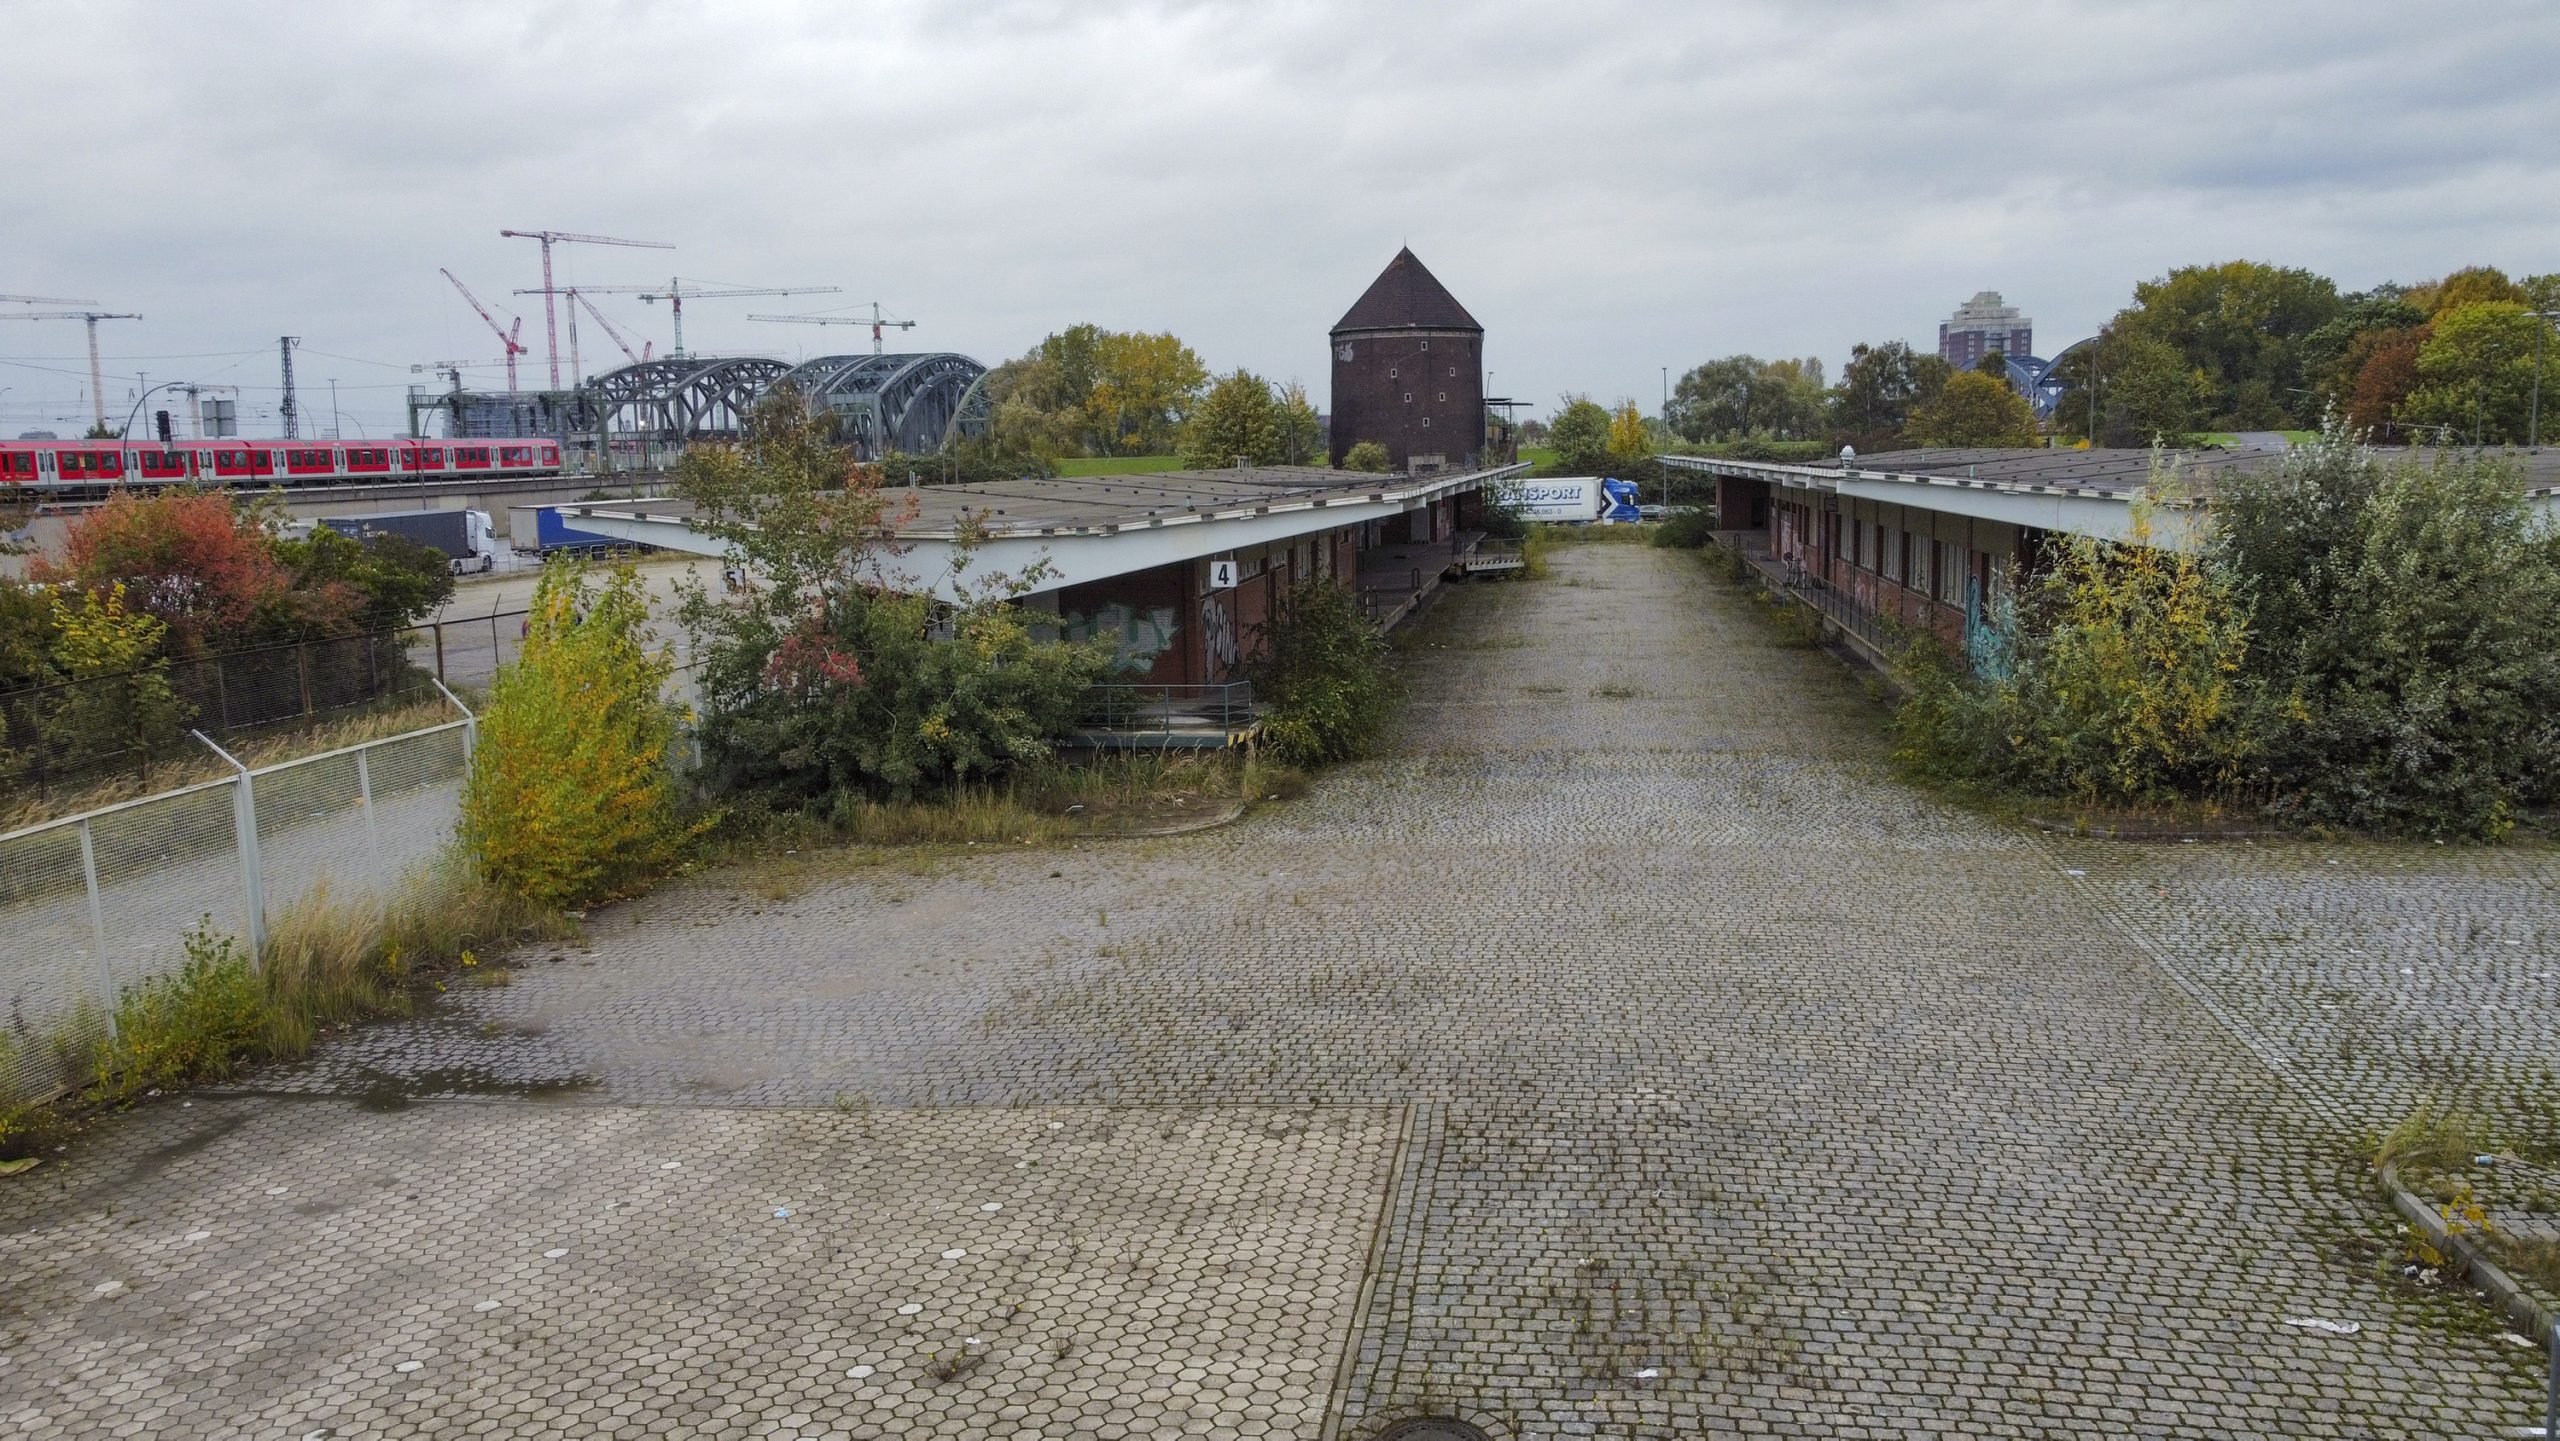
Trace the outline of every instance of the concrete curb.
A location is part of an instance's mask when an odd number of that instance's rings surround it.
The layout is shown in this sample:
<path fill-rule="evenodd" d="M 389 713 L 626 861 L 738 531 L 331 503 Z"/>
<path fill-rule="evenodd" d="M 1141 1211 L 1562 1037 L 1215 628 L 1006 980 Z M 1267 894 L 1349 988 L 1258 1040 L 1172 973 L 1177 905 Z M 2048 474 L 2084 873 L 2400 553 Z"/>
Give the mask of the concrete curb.
<path fill-rule="evenodd" d="M 1241 818 L 1251 808 L 1248 801 L 1238 800 L 1219 813 L 1166 826 L 1128 830 L 1090 831 L 1079 834 L 1078 839 L 1095 840 L 1148 839 L 1182 835 L 1224 827 Z"/>
<path fill-rule="evenodd" d="M 2560 1312 L 2542 1304 L 2499 1267 L 2471 1237 L 2450 1235 L 2437 1210 L 2404 1186 L 2398 1178 L 2396 1165 L 2387 1163 L 2379 1168 L 2379 1180 L 2393 1207 L 2438 1250 L 2458 1259 L 2468 1279 L 2486 1293 L 2522 1334 L 2540 1343 L 2547 1350 L 2560 1346 Z"/>
<path fill-rule="evenodd" d="M 2132 825 L 2101 825 L 2030 815 L 2025 822 L 2044 833 L 2071 838 L 2106 840 L 2136 844 L 2148 842 L 2203 842 L 2282 837 L 2288 833 L 2273 828 L 2250 826 L 2184 826 L 2166 825 L 2155 829 Z"/>

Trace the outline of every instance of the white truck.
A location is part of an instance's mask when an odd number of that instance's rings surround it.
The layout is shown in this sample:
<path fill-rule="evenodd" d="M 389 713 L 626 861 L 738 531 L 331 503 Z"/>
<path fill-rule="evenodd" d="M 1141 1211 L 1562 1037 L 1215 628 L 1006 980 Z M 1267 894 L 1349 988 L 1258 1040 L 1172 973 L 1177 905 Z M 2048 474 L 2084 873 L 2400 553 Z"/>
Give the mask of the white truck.
<path fill-rule="evenodd" d="M 1518 507 L 1526 520 L 1547 523 L 1586 523 L 1604 520 L 1634 520 L 1639 518 L 1635 509 L 1636 487 L 1630 482 L 1600 477 L 1558 477 L 1514 480 L 1503 483 L 1504 492 Z"/>
<path fill-rule="evenodd" d="M 490 513 L 475 508 L 374 513 L 321 518 L 319 523 L 357 540 L 380 534 L 398 535 L 447 555 L 453 574 L 494 571 L 497 554 Z"/>

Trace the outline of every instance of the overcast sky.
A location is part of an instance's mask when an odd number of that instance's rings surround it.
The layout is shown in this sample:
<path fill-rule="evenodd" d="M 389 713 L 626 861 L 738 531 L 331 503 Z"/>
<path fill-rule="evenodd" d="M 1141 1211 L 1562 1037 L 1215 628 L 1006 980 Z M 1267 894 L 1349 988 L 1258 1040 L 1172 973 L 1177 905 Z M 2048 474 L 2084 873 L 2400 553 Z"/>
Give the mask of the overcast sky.
<path fill-rule="evenodd" d="M 410 364 L 503 353 L 436 268 L 525 317 L 524 384 L 543 383 L 542 317 L 536 248 L 499 228 L 550 228 L 676 242 L 675 252 L 562 247 L 563 280 L 837 284 L 838 296 L 700 302 L 686 314 L 693 349 L 795 355 L 868 348 L 862 330 L 748 323 L 746 314 L 880 303 L 920 325 L 892 343 L 1003 360 L 1072 322 L 1178 333 L 1210 364 L 1326 387 L 1326 329 L 1407 242 L 1485 325 L 1493 390 L 1551 406 L 1567 390 L 1655 405 L 1661 370 L 1739 351 L 1841 358 L 1857 340 L 1934 344 L 1936 321 L 1977 289 L 1998 289 L 2033 318 L 2041 353 L 2081 336 L 2168 267 L 2242 257 L 2316 268 L 2351 288 L 2487 261 L 2518 273 L 2560 270 L 2560 16 L 2543 0 L 2430 7 L 2345 0 L 2098 4 L 1674 3 L 1017 4 L 717 3 L 113 3 L 0 1 L 9 204 L 0 209 L 0 292 L 85 298 L 147 318 L 101 326 L 117 419 L 147 376 L 242 385 L 245 412 L 273 414 L 278 334 L 299 334 L 305 411 L 322 413 L 335 375 L 349 435 L 397 426 Z M 86 358 L 77 322 L 0 322 L 0 428 L 85 424 Z M 607 313 L 666 349 L 666 307 L 609 295 Z M 590 324 L 580 332 L 589 371 L 621 358 Z"/>

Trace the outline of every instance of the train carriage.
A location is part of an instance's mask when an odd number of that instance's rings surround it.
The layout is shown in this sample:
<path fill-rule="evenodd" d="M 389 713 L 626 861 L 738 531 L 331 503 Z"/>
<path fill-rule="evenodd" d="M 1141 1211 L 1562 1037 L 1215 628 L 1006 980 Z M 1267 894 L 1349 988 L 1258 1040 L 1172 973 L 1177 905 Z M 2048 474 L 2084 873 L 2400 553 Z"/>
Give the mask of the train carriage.
<path fill-rule="evenodd" d="M 559 442 L 540 438 L 352 441 L 226 440 L 183 441 L 47 440 L 0 441 L 0 489 L 73 498 L 138 485 L 196 484 L 229 487 L 304 487 L 410 481 L 463 474 L 494 477 L 541 477 L 564 472 Z"/>

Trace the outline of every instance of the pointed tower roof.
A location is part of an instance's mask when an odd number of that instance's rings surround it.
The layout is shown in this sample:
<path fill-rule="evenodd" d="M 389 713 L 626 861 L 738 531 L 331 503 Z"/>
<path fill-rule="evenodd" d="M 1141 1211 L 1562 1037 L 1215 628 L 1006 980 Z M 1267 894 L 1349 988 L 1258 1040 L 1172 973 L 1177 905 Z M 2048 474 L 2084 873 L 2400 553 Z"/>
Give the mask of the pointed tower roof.
<path fill-rule="evenodd" d="M 1405 329 L 1430 329 L 1482 331 L 1481 327 L 1408 248 L 1403 248 L 1332 330 L 1335 335 L 1346 331 Z"/>

